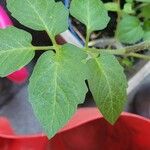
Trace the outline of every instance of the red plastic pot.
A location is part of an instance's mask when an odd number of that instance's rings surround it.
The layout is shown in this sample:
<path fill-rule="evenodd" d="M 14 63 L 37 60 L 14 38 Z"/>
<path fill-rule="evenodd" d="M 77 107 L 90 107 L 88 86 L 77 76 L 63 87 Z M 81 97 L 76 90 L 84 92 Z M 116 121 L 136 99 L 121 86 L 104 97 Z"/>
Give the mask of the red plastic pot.
<path fill-rule="evenodd" d="M 0 119 L 0 139 L 1 137 L 0 144 L 1 150 L 59 150 L 150 150 L 150 120 L 144 118 L 139 116 L 127 113 L 123 113 L 115 125 L 113 126 L 107 123 L 96 108 L 83 108 L 78 110 L 71 120 L 68 123 L 58 134 L 49 141 L 43 134 L 39 135 L 23 136 L 15 135 L 11 128 L 9 123 L 4 119 Z"/>
<path fill-rule="evenodd" d="M 43 135 L 42 134 L 40 135 L 23 136 L 19 136 L 15 134 L 9 122 L 6 118 L 0 118 L 0 150 L 46 150 L 46 147 L 48 143 L 48 139 Z"/>
<path fill-rule="evenodd" d="M 62 131 L 51 140 L 52 144 L 51 145 L 52 149 L 56 150 L 60 150 L 59 144 L 65 150 L 150 150 L 150 120 L 145 119 L 142 117 L 135 115 L 127 113 L 123 113 L 115 125 L 113 126 L 107 123 L 104 119 L 100 114 L 98 110 L 94 108 L 86 108 L 84 109 L 79 109 L 78 111 L 72 119 Z"/>
<path fill-rule="evenodd" d="M 22 68 L 19 70 L 7 76 L 8 79 L 16 83 L 21 83 L 25 81 L 28 77 L 29 75 L 28 71 L 25 67 L 23 68 Z M 13 25 L 12 21 L 10 19 L 4 9 L 0 6 L 0 28 L 3 29 L 5 28 Z"/>

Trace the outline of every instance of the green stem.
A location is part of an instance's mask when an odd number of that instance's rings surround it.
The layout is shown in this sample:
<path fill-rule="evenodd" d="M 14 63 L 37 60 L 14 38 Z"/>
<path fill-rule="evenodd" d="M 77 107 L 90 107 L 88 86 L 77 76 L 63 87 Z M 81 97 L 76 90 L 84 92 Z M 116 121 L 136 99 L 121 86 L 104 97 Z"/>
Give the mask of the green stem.
<path fill-rule="evenodd" d="M 94 53 L 98 53 L 99 54 L 101 52 L 103 52 L 116 55 L 124 55 L 125 54 L 125 50 L 123 49 L 119 49 L 121 50 L 117 49 L 116 50 L 110 49 L 100 49 L 92 48 L 88 48 L 88 50 Z"/>
<path fill-rule="evenodd" d="M 138 4 L 136 8 L 133 8 L 137 11 L 139 9 L 140 9 L 145 6 L 149 4 L 147 3 L 143 3 L 139 5 Z"/>
<path fill-rule="evenodd" d="M 142 50 L 149 49 L 150 49 L 150 41 L 145 41 L 138 44 L 132 45 L 134 46 L 130 46 L 120 49 L 102 49 L 92 48 L 88 48 L 88 39 L 90 38 L 87 38 L 86 50 L 90 51 L 91 52 L 99 54 L 100 52 L 104 52 L 115 55 L 121 55 L 130 56 L 134 57 L 141 58 L 148 60 L 150 60 L 150 56 L 147 56 L 135 53 L 140 51 Z M 59 50 L 59 45 L 55 45 L 55 47 L 53 46 L 33 46 L 33 50 L 51 50 L 55 49 L 57 51 L 58 48 Z M 87 34 L 87 37 L 91 36 L 89 35 L 91 34 Z"/>
<path fill-rule="evenodd" d="M 129 56 L 143 59 L 148 60 L 150 61 L 150 56 L 140 54 L 136 53 L 131 53 L 126 56 Z"/>
<path fill-rule="evenodd" d="M 127 46 L 129 47 L 124 48 L 126 52 L 127 53 L 136 52 L 147 49 L 150 49 L 150 41 L 145 41 L 143 42 L 142 42 L 138 44 L 131 46 Z"/>
<path fill-rule="evenodd" d="M 59 46 L 56 41 L 54 36 L 50 35 L 52 34 L 50 33 L 48 28 L 46 28 L 46 31 L 48 35 L 51 40 L 53 45 L 53 49 L 55 50 L 58 55 L 59 52 Z"/>
<path fill-rule="evenodd" d="M 115 22 L 117 22 L 115 34 L 115 39 L 117 39 L 118 33 L 118 27 L 121 17 L 121 13 L 120 0 L 116 0 L 118 4 L 118 9 L 117 13 L 118 17 L 117 15 L 117 21 Z"/>
<path fill-rule="evenodd" d="M 33 46 L 33 49 L 36 50 L 53 50 L 55 48 L 52 46 Z"/>
<path fill-rule="evenodd" d="M 94 52 L 99 52 L 97 51 L 102 52 L 106 52 L 114 54 L 126 54 L 134 52 L 138 52 L 146 49 L 150 49 L 150 41 L 146 41 L 142 42 L 138 44 L 136 44 L 132 46 L 128 46 L 121 49 L 103 49 L 89 48 L 90 49 Z"/>
<path fill-rule="evenodd" d="M 141 58 L 148 60 L 150 60 L 150 56 L 143 55 L 135 53 L 141 51 L 141 50 L 150 49 L 150 41 L 144 41 L 146 42 L 142 42 L 138 44 L 131 46 L 126 47 L 121 49 L 100 49 L 92 48 L 88 48 L 89 51 L 94 53 L 99 54 L 100 52 L 104 52 L 115 55 L 119 55 L 130 56 L 134 57 Z"/>
<path fill-rule="evenodd" d="M 140 54 L 136 53 L 130 53 L 126 54 L 125 50 L 110 50 L 104 49 L 100 49 L 99 52 L 104 52 L 110 54 L 117 55 L 121 56 L 119 55 L 123 56 L 127 56 L 139 58 L 147 60 L 150 60 L 150 56 Z M 95 50 L 97 49 L 93 49 L 92 50 L 93 53 L 94 51 Z M 96 53 L 96 51 L 95 52 Z"/>
<path fill-rule="evenodd" d="M 54 47 L 56 46 L 57 48 L 58 44 L 56 42 L 55 38 L 51 37 L 50 37 Z"/>
<path fill-rule="evenodd" d="M 88 29 L 87 28 L 86 39 L 85 44 L 85 48 L 88 49 L 88 45 L 90 37 L 90 33 Z"/>

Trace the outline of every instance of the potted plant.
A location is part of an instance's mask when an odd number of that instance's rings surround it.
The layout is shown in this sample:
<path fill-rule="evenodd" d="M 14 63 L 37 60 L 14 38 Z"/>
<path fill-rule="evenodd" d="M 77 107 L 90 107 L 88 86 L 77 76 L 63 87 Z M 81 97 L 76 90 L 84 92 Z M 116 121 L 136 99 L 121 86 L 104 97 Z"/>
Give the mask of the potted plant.
<path fill-rule="evenodd" d="M 87 80 L 90 89 L 97 105 L 106 120 L 111 124 L 115 124 L 124 107 L 126 96 L 127 81 L 124 74 L 123 69 L 114 55 L 136 56 L 149 59 L 149 56 L 138 54 L 136 52 L 150 47 L 150 44 L 148 40 L 132 46 L 128 46 L 122 49 L 117 50 L 92 48 L 88 47 L 89 38 L 92 31 L 104 29 L 107 25 L 110 19 L 103 3 L 98 0 L 89 1 L 81 0 L 83 1 L 73 0 L 71 4 L 70 13 L 80 21 L 86 25 L 87 33 L 85 46 L 82 49 L 70 44 L 59 45 L 55 40 L 55 36 L 68 28 L 68 21 L 69 10 L 65 8 L 61 2 L 47 1 L 36 1 L 24 0 L 20 2 L 19 0 L 11 0 L 7 2 L 7 6 L 13 16 L 23 24 L 36 30 L 45 30 L 51 39 L 53 44 L 52 46 L 34 46 L 31 44 L 32 38 L 30 34 L 14 27 L 10 27 L 0 31 L 0 75 L 3 77 L 23 67 L 33 59 L 36 50 L 41 50 L 45 51 L 38 60 L 30 80 L 29 89 L 30 99 L 34 112 L 41 123 L 48 137 L 51 138 L 63 127 L 75 112 L 78 104 L 83 102 L 87 91 L 85 80 Z M 97 20 L 91 20 L 94 16 Z M 145 124 L 149 124 L 148 120 L 144 123 Z M 23 2 L 24 7 L 21 6 Z M 82 10 L 82 15 L 80 12 Z"/>

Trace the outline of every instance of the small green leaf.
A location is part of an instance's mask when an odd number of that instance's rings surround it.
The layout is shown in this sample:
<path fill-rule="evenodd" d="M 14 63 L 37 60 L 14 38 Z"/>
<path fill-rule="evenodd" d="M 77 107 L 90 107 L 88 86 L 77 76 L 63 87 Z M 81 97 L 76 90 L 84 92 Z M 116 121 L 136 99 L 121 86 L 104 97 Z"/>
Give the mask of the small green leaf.
<path fill-rule="evenodd" d="M 72 0 L 71 5 L 70 11 L 72 16 L 73 16 L 79 20 L 79 21 L 87 26 L 87 30 L 90 32 L 98 30 L 102 30 L 102 29 L 106 28 L 107 25 L 110 19 L 108 16 L 108 13 L 102 1 L 98 0 Z"/>
<path fill-rule="evenodd" d="M 133 3 L 133 0 L 126 0 L 127 3 Z"/>
<path fill-rule="evenodd" d="M 131 69 L 129 68 L 133 67 L 134 63 L 128 58 L 124 58 L 122 59 L 121 57 L 121 65 L 126 69 Z"/>
<path fill-rule="evenodd" d="M 45 52 L 40 58 L 37 63 L 33 73 L 30 80 L 29 89 L 30 97 L 30 101 L 33 107 L 35 113 L 37 117 L 41 123 L 45 131 L 48 135 L 50 137 L 54 136 L 59 129 L 63 127 L 68 120 L 69 120 L 76 110 L 78 104 L 83 102 L 87 91 L 87 88 L 85 82 L 86 76 L 85 71 L 85 64 L 81 62 L 87 57 L 83 51 L 76 47 L 69 44 L 65 44 L 60 50 L 60 54 L 58 55 L 51 51 Z"/>
<path fill-rule="evenodd" d="M 54 36 L 68 29 L 68 18 L 69 12 L 64 6 L 61 1 L 57 3 L 52 0 L 11 0 L 7 2 L 8 9 L 10 10 L 13 16 L 14 17 L 24 25 L 28 27 L 32 28 L 36 30 L 45 30 L 50 34 L 48 35 Z"/>
<path fill-rule="evenodd" d="M 89 73 L 90 73 L 88 81 L 89 83 L 89 87 L 93 95 L 95 101 L 99 109 L 107 121 L 108 121 L 112 124 L 114 124 L 117 119 L 122 111 L 124 107 L 126 98 L 126 91 L 127 83 L 126 78 L 124 74 L 123 69 L 117 60 L 113 55 L 105 54 L 106 53 L 101 53 L 100 56 L 89 60 L 88 64 L 89 68 Z"/>
<path fill-rule="evenodd" d="M 144 23 L 143 27 L 145 31 L 150 31 L 150 20 L 145 20 Z"/>
<path fill-rule="evenodd" d="M 108 2 L 104 4 L 106 9 L 109 11 L 117 12 L 120 11 L 118 3 L 114 2 Z"/>
<path fill-rule="evenodd" d="M 141 14 L 140 15 L 147 19 L 150 19 L 150 3 L 149 5 L 145 5 L 145 6 L 141 8 Z"/>
<path fill-rule="evenodd" d="M 31 44 L 32 38 L 30 34 L 22 30 L 18 29 L 14 27 L 8 27 L 10 28 L 0 30 L 0 76 L 3 77 L 17 70 L 18 70 L 30 62 L 34 56 L 33 46 Z"/>
<path fill-rule="evenodd" d="M 150 41 L 150 31 L 145 31 L 144 34 L 144 39 L 143 37 L 144 41 Z"/>
<path fill-rule="evenodd" d="M 144 34 L 143 30 L 140 24 L 140 21 L 138 20 L 139 19 L 133 16 L 124 16 L 120 22 L 119 21 L 117 35 L 119 40 L 123 43 L 132 44 L 137 42 L 141 39 L 143 38 L 143 34 Z"/>
<path fill-rule="evenodd" d="M 134 12 L 134 10 L 132 8 L 132 4 L 131 3 L 127 3 L 124 5 L 123 12 L 125 12 L 127 14 L 133 14 Z"/>

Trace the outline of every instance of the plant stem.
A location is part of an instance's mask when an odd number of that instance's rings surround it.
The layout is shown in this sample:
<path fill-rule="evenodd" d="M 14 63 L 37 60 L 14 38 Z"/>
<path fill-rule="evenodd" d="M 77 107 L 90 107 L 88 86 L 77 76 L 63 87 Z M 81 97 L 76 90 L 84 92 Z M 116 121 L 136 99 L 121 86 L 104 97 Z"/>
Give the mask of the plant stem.
<path fill-rule="evenodd" d="M 52 46 L 33 46 L 33 49 L 36 50 L 53 50 L 55 48 Z"/>
<path fill-rule="evenodd" d="M 118 50 L 120 49 L 113 50 L 115 49 L 100 49 L 92 48 L 88 48 L 88 50 L 92 52 L 100 54 L 98 53 L 103 52 L 116 55 L 124 55 L 125 54 L 125 50 L 123 49 Z"/>
<path fill-rule="evenodd" d="M 88 32 L 86 41 L 86 47 L 85 45 L 86 50 L 91 51 L 91 52 L 99 54 L 100 52 L 104 52 L 115 55 L 121 55 L 130 56 L 134 57 L 141 58 L 148 60 L 150 60 L 150 56 L 147 56 L 135 53 L 146 49 L 150 49 L 150 41 L 145 41 L 138 44 L 136 44 L 132 46 L 128 46 L 124 48 L 120 49 L 102 49 L 92 48 L 88 48 L 88 43 L 90 34 Z M 51 46 L 33 46 L 33 50 L 51 50 L 55 49 L 56 51 L 57 47 Z"/>
<path fill-rule="evenodd" d="M 115 39 L 117 39 L 118 33 L 118 25 L 120 21 L 121 17 L 121 13 L 120 0 L 116 0 L 118 4 L 118 9 L 117 13 L 118 17 L 117 15 L 116 28 L 115 35 Z"/>
<path fill-rule="evenodd" d="M 56 41 L 55 38 L 55 36 L 52 36 L 50 32 L 49 31 L 48 27 L 46 27 L 46 31 L 48 35 L 52 42 L 53 46 L 53 49 L 57 52 L 55 53 L 59 53 L 59 46 Z"/>
<path fill-rule="evenodd" d="M 85 44 L 85 48 L 88 49 L 88 45 L 90 37 L 90 33 L 88 29 L 87 28 L 86 39 Z"/>
<path fill-rule="evenodd" d="M 102 52 L 106 52 L 110 54 L 119 55 L 124 55 L 125 54 L 125 50 L 121 49 L 123 50 L 110 50 L 112 49 L 104 50 L 103 48 Z"/>
<path fill-rule="evenodd" d="M 141 4 L 136 7 L 135 8 L 136 12 L 139 8 L 140 9 L 145 6 L 149 4 L 147 3 L 143 3 Z"/>
<path fill-rule="evenodd" d="M 150 56 L 140 54 L 136 53 L 131 53 L 126 56 L 129 56 L 143 59 L 148 60 L 150 61 Z"/>
<path fill-rule="evenodd" d="M 100 54 L 98 53 L 103 52 L 104 52 L 115 55 L 119 55 L 130 56 L 144 59 L 149 60 L 150 60 L 150 56 L 148 56 L 140 54 L 135 53 L 138 52 L 142 50 L 149 49 L 150 49 L 150 41 L 144 41 L 146 42 L 142 42 L 138 44 L 131 46 L 126 47 L 121 49 L 100 49 L 92 48 L 88 48 L 88 50 L 94 53 Z"/>
<path fill-rule="evenodd" d="M 99 52 L 97 51 L 102 52 L 106 52 L 114 54 L 127 54 L 133 52 L 138 52 L 146 49 L 150 49 L 150 41 L 145 41 L 143 42 L 142 42 L 138 44 L 136 44 L 132 46 L 128 46 L 121 49 L 103 49 L 91 48 L 92 50 L 96 52 L 96 51 Z"/>
<path fill-rule="evenodd" d="M 150 41 L 145 41 L 143 42 L 142 42 L 138 44 L 131 46 L 126 47 L 125 49 L 126 53 L 136 52 L 147 49 L 150 49 Z"/>

